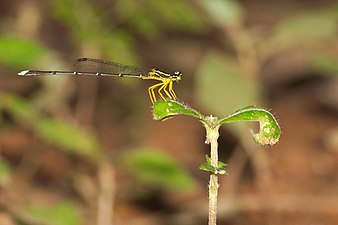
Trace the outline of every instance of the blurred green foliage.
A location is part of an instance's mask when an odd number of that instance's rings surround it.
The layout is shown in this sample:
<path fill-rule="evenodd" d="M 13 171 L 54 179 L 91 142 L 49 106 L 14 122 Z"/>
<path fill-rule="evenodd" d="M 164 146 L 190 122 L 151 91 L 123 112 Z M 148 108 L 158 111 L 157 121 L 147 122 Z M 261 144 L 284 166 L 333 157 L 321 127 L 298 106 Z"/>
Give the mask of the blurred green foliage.
<path fill-rule="evenodd" d="M 241 72 L 238 66 L 234 60 L 221 54 L 215 53 L 211 53 L 205 58 L 196 75 L 196 86 L 197 90 L 196 95 L 197 99 L 199 99 L 199 103 L 218 115 L 226 115 L 243 106 L 255 103 L 259 101 L 260 91 L 254 80 L 249 79 L 241 74 Z"/>
<path fill-rule="evenodd" d="M 96 158 L 99 156 L 99 150 L 100 150 L 98 142 L 95 137 L 95 136 L 87 132 L 82 128 L 78 127 L 74 124 L 70 124 L 63 121 L 59 121 L 55 119 L 45 118 L 39 120 L 34 126 L 34 128 L 38 134 L 44 139 L 61 148 L 74 154 Z"/>
<path fill-rule="evenodd" d="M 271 53 L 277 53 L 275 52 L 290 48 L 304 48 L 315 49 L 318 44 L 327 42 L 336 39 L 338 31 L 337 27 L 338 13 L 331 10 L 322 10 L 324 11 L 310 12 L 305 12 L 307 13 L 297 15 L 282 21 L 278 24 L 274 28 L 271 33 L 266 39 L 262 40 L 262 46 L 264 46 L 264 50 Z"/>
<path fill-rule="evenodd" d="M 338 56 L 336 56 L 329 54 L 317 53 L 319 54 L 314 54 L 311 58 L 311 62 L 314 68 L 326 75 L 338 76 Z"/>
<path fill-rule="evenodd" d="M 34 63 L 39 60 L 47 54 L 47 49 L 43 47 L 40 43 L 31 41 L 17 36 L 11 35 L 0 35 L 0 63 L 8 67 L 13 69 L 22 68 L 26 68 L 30 66 Z"/>
<path fill-rule="evenodd" d="M 141 37 L 145 39 L 152 39 L 157 36 L 166 29 L 176 29 L 198 31 L 202 29 L 203 25 L 203 20 L 188 2 L 177 0 L 155 1 L 119 0 L 113 5 L 104 8 L 98 4 L 94 4 L 88 0 L 83 1 L 77 0 L 70 1 L 64 0 L 51 1 L 54 17 L 59 20 L 71 29 L 74 39 L 83 43 L 86 49 L 94 49 L 104 56 L 108 60 L 124 62 L 128 64 L 136 64 L 138 60 L 135 50 L 135 41 Z"/>
<path fill-rule="evenodd" d="M 36 109 L 26 100 L 20 97 L 12 95 L 0 94 L 0 108 L 9 111 L 19 123 L 27 125 L 39 136 L 52 144 L 72 153 L 93 158 L 98 157 L 100 148 L 98 142 L 95 137 L 74 124 L 69 123 L 45 116 Z"/>
<path fill-rule="evenodd" d="M 108 60 L 119 61 L 134 64 L 137 60 L 134 50 L 134 41 L 132 36 L 125 30 L 115 27 L 108 23 L 107 14 L 114 13 L 101 8 L 99 6 L 88 1 L 75 0 L 71 1 L 63 0 L 59 0 L 55 1 L 51 1 L 52 11 L 55 18 L 70 28 L 71 34 L 73 36 L 74 40 L 79 42 L 81 47 L 83 47 L 85 51 L 96 51 L 95 55 L 98 54 L 102 55 Z"/>
<path fill-rule="evenodd" d="M 10 164 L 5 160 L 1 157 L 0 158 L 0 187 L 5 187 L 10 182 L 11 178 L 11 171 Z"/>
<path fill-rule="evenodd" d="M 77 225 L 81 224 L 81 216 L 79 211 L 72 203 L 68 202 L 60 202 L 62 203 L 55 204 L 47 207 L 37 206 L 33 206 L 27 207 L 26 212 L 30 217 L 36 221 L 40 221 L 41 224 L 64 225 Z"/>
<path fill-rule="evenodd" d="M 143 148 L 138 148 L 127 152 L 123 157 L 123 161 L 126 167 L 126 170 L 130 172 L 131 175 L 144 185 L 147 185 L 153 187 L 160 187 L 170 189 L 184 190 L 188 190 L 193 187 L 195 182 L 191 176 L 189 176 L 185 170 L 179 167 L 173 158 L 157 149 Z"/>
<path fill-rule="evenodd" d="M 237 1 L 231 0 L 209 0 L 207 1 L 203 0 L 198 1 L 200 2 L 203 7 L 208 13 L 211 19 L 211 21 L 219 26 L 230 25 L 237 24 L 241 22 L 243 18 L 243 10 L 241 6 Z"/>
<path fill-rule="evenodd" d="M 150 1 L 126 0 L 118 0 L 115 11 L 118 16 L 120 21 L 128 23 L 134 29 L 147 38 L 153 38 L 161 33 L 158 32 L 168 29 L 176 29 L 196 31 L 202 30 L 204 24 L 202 18 L 198 13 L 194 5 L 186 1 L 176 0 Z"/>

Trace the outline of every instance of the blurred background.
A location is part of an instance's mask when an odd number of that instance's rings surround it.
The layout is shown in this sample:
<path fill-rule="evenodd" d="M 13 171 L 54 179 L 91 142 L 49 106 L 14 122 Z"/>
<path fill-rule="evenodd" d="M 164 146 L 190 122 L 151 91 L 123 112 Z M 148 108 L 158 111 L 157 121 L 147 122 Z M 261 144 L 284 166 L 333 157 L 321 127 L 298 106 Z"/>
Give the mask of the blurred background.
<path fill-rule="evenodd" d="M 170 71 L 180 70 L 183 74 L 183 80 L 174 86 L 179 99 L 206 115 L 225 116 L 241 107 L 253 104 L 270 110 L 277 118 L 283 130 L 279 144 L 265 148 L 253 144 L 249 129 L 257 129 L 257 123 L 243 123 L 238 126 L 230 125 L 222 127 L 219 140 L 220 160 L 229 164 L 229 176 L 220 176 L 218 225 L 271 224 L 324 225 L 338 222 L 338 36 L 338 6 L 335 0 L 254 1 L 206 0 L 192 1 L 184 0 L 43 0 L 1 0 L 0 5 L 0 225 L 53 224 L 59 225 L 96 224 L 160 225 L 207 225 L 207 197 L 208 174 L 198 169 L 209 150 L 205 142 L 205 131 L 197 119 L 181 116 L 162 122 L 152 120 L 152 106 L 146 89 L 153 83 L 147 80 L 76 76 L 59 76 L 21 77 L 16 74 L 25 69 L 71 70 L 75 58 L 88 57 Z"/>

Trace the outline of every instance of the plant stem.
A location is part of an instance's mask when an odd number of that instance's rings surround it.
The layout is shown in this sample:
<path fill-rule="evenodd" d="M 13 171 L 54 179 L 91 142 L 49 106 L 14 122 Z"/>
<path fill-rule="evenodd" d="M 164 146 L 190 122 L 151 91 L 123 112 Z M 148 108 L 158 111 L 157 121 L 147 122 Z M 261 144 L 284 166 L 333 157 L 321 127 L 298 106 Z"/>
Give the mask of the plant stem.
<path fill-rule="evenodd" d="M 208 225 L 216 225 L 217 208 L 217 204 L 218 186 L 219 188 L 218 179 L 218 175 L 213 173 L 210 175 L 209 188 L 209 216 Z M 217 142 L 219 135 L 219 125 L 211 127 L 205 126 L 206 128 L 207 138 L 207 142 L 210 143 L 210 149 L 211 147 L 210 156 L 210 161 L 211 165 L 215 168 L 218 168 L 218 142 Z"/>

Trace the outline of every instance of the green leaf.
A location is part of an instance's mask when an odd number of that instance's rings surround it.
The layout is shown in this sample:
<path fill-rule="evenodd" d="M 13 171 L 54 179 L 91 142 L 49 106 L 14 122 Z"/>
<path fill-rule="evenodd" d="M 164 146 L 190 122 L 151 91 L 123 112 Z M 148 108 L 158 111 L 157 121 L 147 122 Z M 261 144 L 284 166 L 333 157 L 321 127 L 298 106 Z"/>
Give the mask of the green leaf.
<path fill-rule="evenodd" d="M 319 54 L 314 54 L 310 59 L 311 62 L 314 68 L 325 74 L 329 75 L 336 76 L 338 75 L 338 56 Z"/>
<path fill-rule="evenodd" d="M 73 34 L 76 34 L 79 38 L 83 39 L 87 37 L 94 38 L 96 32 L 101 31 L 105 31 L 102 25 L 102 18 L 104 14 L 102 10 L 98 9 L 97 5 L 92 3 L 91 1 L 85 0 L 75 0 L 71 1 L 63 0 L 56 1 L 50 1 L 51 7 L 51 12 L 54 17 L 59 20 L 72 29 Z"/>
<path fill-rule="evenodd" d="M 95 49 L 105 55 L 106 59 L 111 59 L 133 63 L 133 61 L 136 61 L 136 57 L 133 52 L 134 48 L 132 35 L 121 28 L 122 29 L 108 27 L 104 25 L 106 17 L 105 10 L 103 10 L 91 1 L 85 0 L 74 0 L 72 1 L 62 0 L 51 1 L 53 11 L 52 12 L 55 17 L 71 28 L 73 37 L 80 42 L 86 43 L 86 49 Z M 101 35 L 95 35 L 99 33 Z"/>
<path fill-rule="evenodd" d="M 149 7 L 146 12 L 147 16 L 151 18 L 153 23 L 154 23 L 158 26 L 161 22 L 162 27 L 166 27 L 181 28 L 185 30 L 195 30 L 201 28 L 202 24 L 202 20 L 199 14 L 195 8 L 191 3 L 187 1 L 175 0 L 170 0 L 168 1 L 149 1 Z M 154 15 L 158 18 L 155 23 Z"/>
<path fill-rule="evenodd" d="M 227 170 L 227 164 L 224 163 L 220 161 L 218 161 L 218 165 L 217 168 L 211 165 L 211 161 L 209 156 L 207 155 L 205 155 L 206 161 L 206 163 L 202 163 L 199 167 L 199 169 L 215 174 L 224 174 L 228 175 Z"/>
<path fill-rule="evenodd" d="M 258 101 L 260 91 L 259 90 L 255 82 L 244 77 L 240 71 L 236 63 L 232 62 L 232 60 L 220 54 L 211 54 L 205 58 L 205 59 L 198 70 L 196 78 L 197 87 L 196 88 L 196 92 L 199 103 L 217 115 L 222 115 L 230 113 L 235 109 L 237 109 L 245 105 L 251 104 Z"/>
<path fill-rule="evenodd" d="M 0 106 L 4 108 L 10 112 L 14 117 L 18 121 L 31 127 L 39 136 L 52 144 L 61 148 L 69 152 L 74 153 L 85 156 L 92 157 L 97 157 L 99 153 L 99 146 L 98 142 L 94 136 L 73 124 L 61 121 L 44 116 L 24 99 L 17 96 L 11 95 L 2 94 L 0 97 Z"/>
<path fill-rule="evenodd" d="M 192 116 L 202 121 L 204 116 L 195 110 L 184 104 L 170 99 L 165 100 L 167 101 L 162 100 L 156 101 L 153 106 L 153 116 L 154 120 L 165 120 L 173 116 L 178 115 L 185 115 Z"/>
<path fill-rule="evenodd" d="M 260 129 L 259 133 L 253 134 L 253 138 L 256 143 L 263 145 L 272 145 L 278 142 L 281 133 L 279 125 L 274 117 L 271 113 L 266 110 L 258 108 L 254 106 L 247 106 L 242 108 L 238 110 L 226 117 L 219 119 L 217 117 L 209 116 L 206 117 L 195 110 L 181 103 L 169 99 L 166 101 L 158 101 L 154 103 L 153 116 L 155 120 L 164 120 L 171 117 L 175 115 L 188 115 L 193 116 L 198 119 L 207 127 L 214 128 L 221 125 L 225 123 L 230 123 L 240 121 L 259 121 L 260 125 Z"/>
<path fill-rule="evenodd" d="M 215 169 L 211 164 L 207 163 L 202 163 L 199 167 L 199 169 L 212 173 L 215 173 Z"/>
<path fill-rule="evenodd" d="M 222 26 L 230 24 L 239 23 L 242 19 L 242 13 L 243 15 L 242 9 L 240 5 L 237 1 L 229 0 L 212 0 L 204 1 L 206 0 L 201 0 L 200 2 L 204 8 L 208 13 L 212 20 L 214 22 L 220 26 Z"/>
<path fill-rule="evenodd" d="M 8 94 L 0 93 L 0 107 L 9 110 L 13 116 L 14 116 L 18 119 L 29 122 L 38 120 L 39 115 L 37 113 L 32 106 L 28 104 L 28 102 L 24 99 L 18 96 Z"/>
<path fill-rule="evenodd" d="M 211 164 L 211 160 L 209 156 L 207 155 L 205 155 L 206 163 Z"/>
<path fill-rule="evenodd" d="M 227 169 L 228 171 L 228 165 L 220 161 L 218 161 L 218 166 L 217 170 L 219 174 L 224 174 L 228 175 Z"/>
<path fill-rule="evenodd" d="M 218 161 L 218 168 L 222 168 L 227 167 L 227 164 L 223 163 L 225 162 Z"/>
<path fill-rule="evenodd" d="M 229 123 L 241 121 L 258 121 L 260 125 L 260 129 L 259 133 L 253 134 L 253 138 L 256 143 L 263 145 L 272 145 L 278 142 L 280 137 L 281 132 L 279 125 L 274 117 L 271 113 L 266 110 L 258 108 L 254 106 L 246 106 L 236 111 L 230 115 L 219 120 L 219 124 Z"/>
<path fill-rule="evenodd" d="M 160 186 L 166 188 L 183 189 L 187 190 L 192 188 L 195 182 L 183 169 L 179 167 L 173 158 L 166 154 L 158 150 L 148 149 L 142 148 L 144 149 L 136 149 L 124 155 L 124 161 L 127 167 L 131 174 L 142 183 L 149 185 Z"/>
<path fill-rule="evenodd" d="M 97 141 L 94 136 L 85 131 L 78 127 L 74 124 L 67 123 L 62 121 L 55 120 L 55 119 L 44 118 L 39 120 L 34 124 L 34 128 L 40 137 L 57 146 L 71 153 L 96 158 L 99 152 L 99 145 Z"/>
<path fill-rule="evenodd" d="M 147 38 L 152 39 L 161 32 L 160 31 L 167 28 L 171 28 L 197 31 L 202 29 L 204 25 L 199 13 L 191 2 L 177 0 L 155 1 L 146 1 L 142 2 L 137 0 L 125 0 L 123 1 L 118 1 L 115 8 L 118 19 L 127 23 L 132 27 L 134 31 L 141 33 L 142 36 Z"/>
<path fill-rule="evenodd" d="M 64 202 L 52 206 L 44 207 L 30 206 L 32 207 L 27 208 L 27 213 L 34 218 L 47 224 L 60 225 L 76 225 L 80 224 L 81 220 L 80 212 L 70 203 L 68 202 Z"/>
<path fill-rule="evenodd" d="M 134 51 L 135 47 L 135 45 L 134 41 L 129 33 L 122 31 L 124 30 L 115 29 L 114 32 L 107 32 L 103 35 L 101 35 L 99 39 L 95 38 L 95 39 L 98 43 L 96 44 L 99 45 L 103 54 L 107 56 L 109 60 L 123 62 L 130 65 L 137 64 L 139 63 Z"/>
<path fill-rule="evenodd" d="M 122 21 L 125 21 L 135 28 L 135 30 L 142 34 L 143 36 L 147 38 L 151 38 L 157 35 L 158 34 L 158 30 L 156 26 L 156 23 L 154 23 L 154 17 L 150 16 L 148 12 L 150 2 L 148 1 L 141 3 L 140 2 L 133 0 L 126 0 L 122 1 L 118 1 L 115 8 L 118 19 Z M 140 7 L 140 4 L 142 4 L 143 7 Z"/>
<path fill-rule="evenodd" d="M 0 187 L 6 186 L 10 182 L 11 178 L 11 169 L 9 164 L 4 160 L 0 157 Z"/>
<path fill-rule="evenodd" d="M 336 37 L 337 31 L 337 24 L 338 14 L 332 12 L 328 10 L 322 11 L 317 11 L 291 17 L 277 25 L 270 37 L 266 38 L 262 45 L 265 49 L 265 51 L 274 52 L 283 49 L 293 47 L 299 48 L 300 47 L 311 47 L 315 44 L 326 42 Z"/>
<path fill-rule="evenodd" d="M 0 36 L 0 63 L 14 69 L 21 68 L 26 68 L 33 64 L 43 57 L 43 56 L 47 54 L 47 49 L 38 43 L 13 36 L 6 36 L 2 35 L 4 36 Z"/>

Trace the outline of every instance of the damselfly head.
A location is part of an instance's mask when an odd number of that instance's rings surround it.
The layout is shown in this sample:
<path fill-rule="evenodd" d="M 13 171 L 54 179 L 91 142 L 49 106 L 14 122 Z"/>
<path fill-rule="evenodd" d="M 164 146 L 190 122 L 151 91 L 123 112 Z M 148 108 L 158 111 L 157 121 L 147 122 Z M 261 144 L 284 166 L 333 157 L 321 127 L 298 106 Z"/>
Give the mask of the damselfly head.
<path fill-rule="evenodd" d="M 175 78 L 176 78 L 177 81 L 180 81 L 182 76 L 182 72 L 178 71 L 175 71 L 172 76 Z"/>

